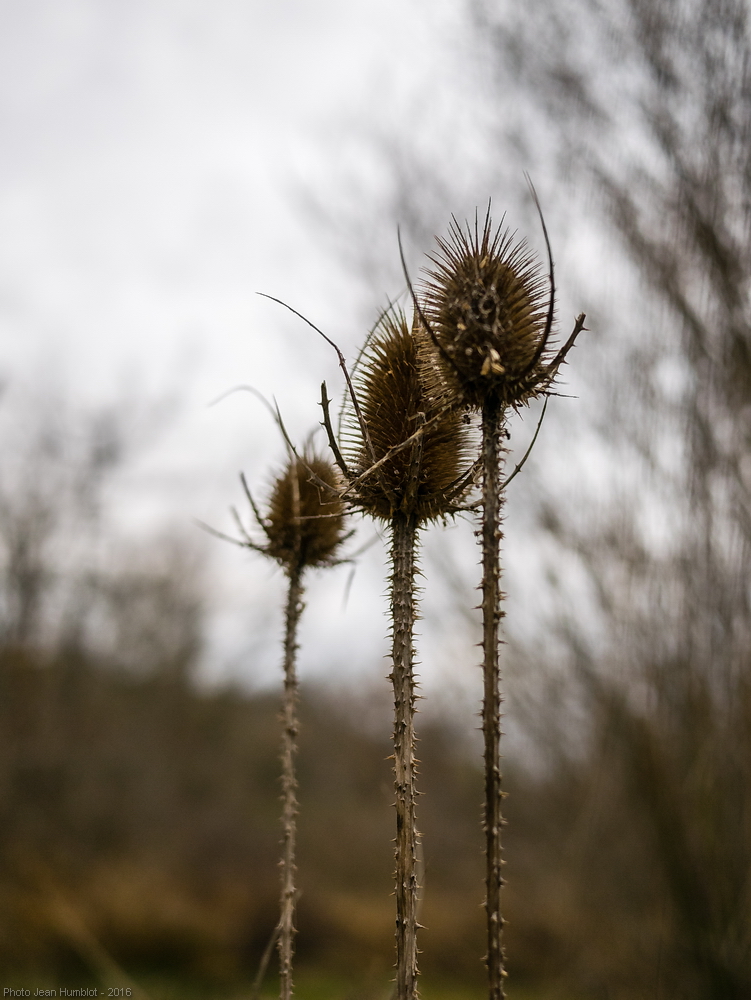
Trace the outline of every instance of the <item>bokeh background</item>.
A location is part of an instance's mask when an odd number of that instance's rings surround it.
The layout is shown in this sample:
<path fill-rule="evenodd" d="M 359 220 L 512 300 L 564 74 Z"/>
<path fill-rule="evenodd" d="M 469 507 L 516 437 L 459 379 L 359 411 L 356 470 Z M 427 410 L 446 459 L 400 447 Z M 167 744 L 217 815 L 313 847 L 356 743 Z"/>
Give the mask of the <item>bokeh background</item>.
<path fill-rule="evenodd" d="M 406 294 L 397 245 L 398 227 L 413 276 L 447 225 L 488 207 L 541 253 L 545 248 L 524 172 L 538 189 L 556 259 L 559 335 L 566 337 L 579 310 L 589 317 L 528 463 L 509 489 L 504 542 L 509 997 L 521 1000 L 642 997 L 729 1000 L 751 996 L 750 415 L 751 32 L 746 1 L 650 0 L 499 0 L 216 1 L 0 2 L 0 440 L 0 987 L 128 987 L 138 996 L 248 996 L 277 917 L 279 647 L 283 577 L 271 564 L 204 531 L 235 532 L 231 507 L 249 524 L 239 470 L 262 500 L 285 453 L 277 427 L 248 386 L 277 401 L 291 435 L 301 442 L 318 427 L 320 380 L 340 399 L 343 385 L 333 350 L 301 320 L 257 292 L 280 297 L 333 337 L 351 362 L 383 305 Z M 384 550 L 375 528 L 356 521 L 351 563 L 311 578 L 302 633 L 299 996 L 388 999 L 392 974 L 391 811 Z M 479 997 L 484 993 L 475 542 L 471 518 L 423 534 L 424 609 L 420 642 L 423 871 L 424 997 Z M 535 408 L 513 417 L 509 462 L 522 456 L 540 418 Z M 273 959 L 261 991 L 274 995 Z"/>

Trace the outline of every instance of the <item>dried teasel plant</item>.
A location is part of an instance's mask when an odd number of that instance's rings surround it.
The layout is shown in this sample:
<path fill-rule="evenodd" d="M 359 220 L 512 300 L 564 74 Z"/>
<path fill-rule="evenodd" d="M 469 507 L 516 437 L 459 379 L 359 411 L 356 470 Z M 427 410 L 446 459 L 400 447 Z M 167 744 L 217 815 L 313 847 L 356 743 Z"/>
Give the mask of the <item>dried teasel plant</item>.
<path fill-rule="evenodd" d="M 280 965 L 280 999 L 290 1000 L 292 993 L 292 962 L 294 949 L 296 898 L 296 832 L 298 811 L 296 770 L 299 688 L 296 666 L 298 624 L 303 608 L 303 576 L 308 569 L 333 566 L 343 562 L 336 556 L 347 535 L 344 528 L 345 508 L 340 496 L 341 488 L 338 471 L 329 461 L 307 449 L 300 457 L 290 446 L 287 463 L 274 480 L 265 515 L 260 512 L 243 475 L 241 481 L 256 522 L 265 537 L 262 543 L 255 541 L 236 511 L 232 510 L 242 538 L 230 540 L 273 559 L 282 567 L 288 582 L 285 615 L 283 650 L 284 691 L 280 720 L 282 724 L 282 834 L 280 918 L 274 936 L 278 941 Z M 256 980 L 259 987 L 271 949 L 271 942 Z M 278 412 L 275 417 L 287 438 Z"/>
<path fill-rule="evenodd" d="M 469 459 L 466 423 L 447 398 L 445 385 L 434 363 L 426 334 L 417 316 L 410 323 L 400 309 L 392 308 L 384 312 L 361 353 L 353 380 L 343 366 L 350 391 L 349 404 L 345 409 L 341 444 L 336 438 L 331 422 L 325 384 L 321 387 L 324 424 L 344 485 L 342 496 L 350 507 L 389 525 L 391 558 L 390 603 L 392 630 L 392 681 L 394 696 L 394 774 L 397 837 L 395 842 L 396 928 L 396 1000 L 414 1000 L 417 996 L 418 963 L 417 934 L 418 895 L 416 797 L 415 716 L 414 626 L 417 615 L 416 586 L 418 533 L 422 525 L 466 509 L 461 505 L 476 472 Z"/>
<path fill-rule="evenodd" d="M 555 309 L 555 284 L 552 254 L 544 219 L 532 187 L 542 225 L 549 261 L 547 280 L 537 258 L 501 224 L 494 228 L 489 207 L 481 231 L 476 217 L 474 227 L 461 227 L 454 218 L 447 239 L 437 238 L 438 252 L 431 256 L 419 300 L 407 278 L 419 318 L 428 335 L 441 376 L 459 405 L 481 411 L 481 500 L 482 590 L 484 695 L 482 713 L 484 741 L 485 797 L 487 956 L 490 1000 L 504 998 L 505 961 L 501 904 L 502 872 L 502 779 L 500 757 L 502 695 L 499 658 L 499 627 L 503 616 L 500 585 L 501 514 L 505 484 L 501 482 L 501 461 L 508 413 L 541 396 L 549 396 L 560 368 L 584 325 L 584 314 L 579 315 L 569 338 L 558 352 L 550 348 Z"/>

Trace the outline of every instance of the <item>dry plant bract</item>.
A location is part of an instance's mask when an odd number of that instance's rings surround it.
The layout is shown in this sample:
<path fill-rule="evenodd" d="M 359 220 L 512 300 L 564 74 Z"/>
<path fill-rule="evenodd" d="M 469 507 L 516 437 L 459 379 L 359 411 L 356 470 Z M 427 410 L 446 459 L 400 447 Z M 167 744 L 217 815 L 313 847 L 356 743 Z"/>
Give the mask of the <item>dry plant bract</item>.
<path fill-rule="evenodd" d="M 413 1000 L 417 995 L 417 907 L 418 903 L 416 799 L 414 636 L 417 607 L 415 583 L 418 528 L 426 523 L 455 513 L 473 480 L 463 419 L 447 398 L 445 386 L 432 361 L 427 336 L 417 317 L 411 324 L 399 309 L 385 311 L 361 353 L 354 380 L 348 380 L 351 391 L 340 448 L 332 429 L 324 384 L 322 398 L 324 421 L 330 444 L 345 482 L 344 495 L 351 506 L 389 524 L 391 540 L 391 571 L 392 671 L 390 675 L 394 693 L 394 757 L 396 825 L 396 995 L 399 1000 Z"/>
<path fill-rule="evenodd" d="M 439 252 L 429 258 L 432 263 L 423 286 L 423 304 L 414 301 L 435 350 L 436 361 L 459 403 L 481 410 L 482 520 L 480 531 L 483 570 L 482 589 L 484 694 L 482 709 L 485 771 L 485 797 L 487 956 L 490 1000 L 504 998 L 505 959 L 502 936 L 504 922 L 501 911 L 502 865 L 502 782 L 500 755 L 502 697 L 499 660 L 499 628 L 502 615 L 500 581 L 500 551 L 502 502 L 501 461 L 508 409 L 517 409 L 535 397 L 548 394 L 561 364 L 583 326 L 584 316 L 580 315 L 566 344 L 556 353 L 551 352 L 550 341 L 555 309 L 555 286 L 552 256 L 544 222 L 540 213 L 550 263 L 547 281 L 536 257 L 506 229 L 493 227 L 489 208 L 481 232 L 476 217 L 474 228 L 461 228 L 454 218 L 448 239 L 438 239 Z"/>
<path fill-rule="evenodd" d="M 324 567 L 336 561 L 335 554 L 344 537 L 344 507 L 338 496 L 339 478 L 335 469 L 328 460 L 313 454 L 304 456 L 303 461 L 293 457 L 275 482 L 270 496 L 266 518 L 261 523 L 267 538 L 267 543 L 263 550 L 269 557 L 276 559 L 290 576 L 297 569 Z"/>
<path fill-rule="evenodd" d="M 325 459 L 307 452 L 301 457 L 291 452 L 286 465 L 274 481 L 265 517 L 261 514 L 242 476 L 242 482 L 256 520 L 266 538 L 265 544 L 257 544 L 236 515 L 243 538 L 240 543 L 277 561 L 287 575 L 288 587 L 285 614 L 283 664 L 284 690 L 281 720 L 283 728 L 282 743 L 282 838 L 280 918 L 277 928 L 280 962 L 280 1000 L 289 1000 L 292 994 L 292 962 L 294 947 L 296 895 L 296 822 L 298 811 L 295 761 L 297 752 L 299 688 L 296 669 L 297 631 L 303 607 L 303 575 L 306 569 L 336 565 L 339 561 L 335 555 L 344 539 L 344 506 L 339 497 L 340 488 L 336 469 Z"/>

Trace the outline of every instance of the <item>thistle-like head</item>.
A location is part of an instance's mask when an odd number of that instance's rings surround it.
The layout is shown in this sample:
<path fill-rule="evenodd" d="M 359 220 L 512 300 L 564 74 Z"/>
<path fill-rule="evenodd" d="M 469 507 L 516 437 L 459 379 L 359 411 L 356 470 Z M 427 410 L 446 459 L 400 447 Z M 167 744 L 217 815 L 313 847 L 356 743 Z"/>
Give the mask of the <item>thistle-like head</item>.
<path fill-rule="evenodd" d="M 292 455 L 273 483 L 266 516 L 260 522 L 268 541 L 262 550 L 282 565 L 287 572 L 328 565 L 336 561 L 337 550 L 344 538 L 344 506 L 339 496 L 341 487 L 337 470 L 325 459 L 312 453 L 300 458 Z"/>
<path fill-rule="evenodd" d="M 437 238 L 439 250 L 429 258 L 434 266 L 426 271 L 422 308 L 445 378 L 463 402 L 479 409 L 492 400 L 502 407 L 519 406 L 548 390 L 558 365 L 547 347 L 553 321 L 554 301 L 551 260 L 550 287 L 537 258 L 506 229 L 494 228 L 488 212 L 482 232 L 453 222 L 447 239 Z"/>
<path fill-rule="evenodd" d="M 432 357 L 426 332 L 417 318 L 410 324 L 402 311 L 395 308 L 384 313 L 364 349 L 353 382 L 358 407 L 352 409 L 347 420 L 343 454 L 350 471 L 348 493 L 352 503 L 377 518 L 390 519 L 398 510 L 420 522 L 440 518 L 456 510 L 458 500 L 472 482 L 466 475 L 469 466 L 466 435 L 467 428 L 452 402 Z"/>

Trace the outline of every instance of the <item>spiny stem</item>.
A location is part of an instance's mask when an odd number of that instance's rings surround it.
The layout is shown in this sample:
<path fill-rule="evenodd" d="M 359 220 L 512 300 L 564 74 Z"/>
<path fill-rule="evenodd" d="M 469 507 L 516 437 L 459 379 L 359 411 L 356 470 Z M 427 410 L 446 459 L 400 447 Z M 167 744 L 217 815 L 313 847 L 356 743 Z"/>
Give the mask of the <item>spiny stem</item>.
<path fill-rule="evenodd" d="M 297 564 L 289 569 L 289 584 L 285 618 L 284 661 L 284 690 L 281 720 L 283 724 L 282 747 L 282 832 L 281 887 L 279 935 L 280 975 L 280 1000 L 290 1000 L 292 993 L 292 959 L 294 950 L 296 889 L 295 876 L 296 819 L 298 814 L 297 787 L 295 760 L 297 752 L 299 687 L 296 672 L 297 630 L 302 608 L 302 568 Z"/>
<path fill-rule="evenodd" d="M 482 418 L 483 512 L 481 532 L 483 572 L 482 587 L 484 697 L 482 717 L 484 738 L 485 790 L 484 824 L 486 839 L 486 875 L 487 961 L 489 980 L 489 1000 L 504 999 L 505 957 L 502 940 L 503 920 L 501 911 L 502 865 L 502 779 L 500 762 L 501 706 L 499 651 L 499 627 L 502 616 L 500 582 L 500 516 L 502 501 L 500 482 L 501 435 L 504 423 L 504 412 L 497 400 L 488 400 L 483 408 Z"/>
<path fill-rule="evenodd" d="M 417 926 L 418 882 L 416 867 L 418 840 L 416 825 L 416 771 L 414 722 L 415 704 L 415 683 L 413 669 L 413 636 L 415 613 L 414 587 L 417 522 L 415 517 L 397 511 L 392 518 L 392 550 L 391 607 L 393 627 L 392 644 L 393 669 L 390 678 L 393 682 L 395 711 L 394 728 L 394 762 L 397 832 L 395 844 L 396 874 L 396 1000 L 417 1000 Z"/>

